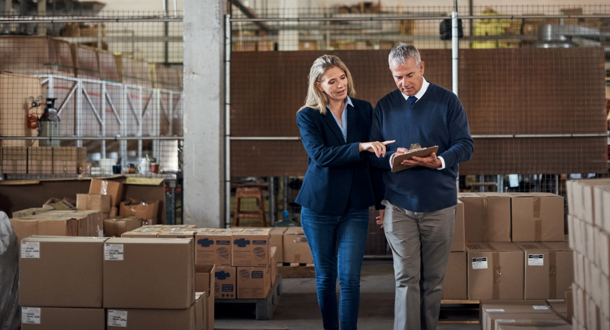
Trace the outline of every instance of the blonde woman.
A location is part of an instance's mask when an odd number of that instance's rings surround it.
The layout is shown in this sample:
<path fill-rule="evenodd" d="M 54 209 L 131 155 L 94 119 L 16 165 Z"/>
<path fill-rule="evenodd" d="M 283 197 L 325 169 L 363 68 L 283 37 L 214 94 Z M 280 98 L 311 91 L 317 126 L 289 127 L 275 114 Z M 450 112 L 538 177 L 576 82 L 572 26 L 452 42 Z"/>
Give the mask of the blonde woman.
<path fill-rule="evenodd" d="M 394 141 L 369 142 L 373 108 L 369 102 L 356 99 L 351 75 L 345 64 L 337 56 L 323 55 L 314 61 L 310 71 L 307 97 L 304 105 L 296 115 L 303 145 L 308 155 L 308 167 L 302 187 L 295 202 L 302 206 L 301 223 L 312 252 L 316 273 L 316 282 L 319 306 L 322 314 L 324 329 L 339 329 L 339 322 L 342 330 L 357 329 L 357 318 L 359 309 L 360 275 L 368 227 L 368 208 L 373 205 L 379 206 L 383 197 L 374 192 L 383 192 L 383 186 L 374 188 L 368 157 L 385 157 L 386 145 Z M 340 303 L 337 302 L 336 291 L 337 276 L 340 284 Z"/>

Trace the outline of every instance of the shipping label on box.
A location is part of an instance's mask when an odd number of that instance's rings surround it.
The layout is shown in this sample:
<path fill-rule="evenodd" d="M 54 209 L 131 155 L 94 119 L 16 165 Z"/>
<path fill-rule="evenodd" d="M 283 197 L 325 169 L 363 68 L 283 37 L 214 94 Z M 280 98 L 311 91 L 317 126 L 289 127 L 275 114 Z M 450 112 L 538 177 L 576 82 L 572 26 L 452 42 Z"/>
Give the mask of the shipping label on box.
<path fill-rule="evenodd" d="M 269 266 L 265 266 L 261 267 L 237 267 L 237 299 L 263 299 L 267 297 L 270 287 L 271 282 L 270 275 L 270 270 Z"/>
<path fill-rule="evenodd" d="M 512 233 L 512 242 L 565 241 L 564 230 L 564 200 L 562 196 L 546 193 L 529 193 L 525 194 L 517 193 L 511 193 Z"/>
<path fill-rule="evenodd" d="M 194 248 L 192 239 L 180 238 L 110 238 L 105 242 L 103 263 L 104 277 L 104 308 L 111 308 L 181 309 L 189 308 L 194 302 L 195 287 Z M 159 279 L 173 279 L 160 284 Z"/>
<path fill-rule="evenodd" d="M 464 202 L 464 214 L 465 240 L 469 242 L 485 242 L 489 241 L 498 242 L 511 242 L 511 235 L 510 197 L 506 194 L 496 193 L 460 193 L 458 196 L 460 201 Z"/>
<path fill-rule="evenodd" d="M 218 266 L 231 266 L 232 241 L 231 243 L 232 237 L 230 232 L 222 231 L 216 231 L 198 230 L 195 237 L 196 241 L 196 253 L 195 251 L 196 264 L 206 265 L 207 264 L 214 264 Z"/>
<path fill-rule="evenodd" d="M 466 252 L 451 252 L 449 258 L 443 284 L 442 297 L 443 300 L 468 300 L 467 288 L 468 284 L 467 279 L 467 263 Z"/>
<path fill-rule="evenodd" d="M 259 230 L 244 230 L 243 232 L 233 233 L 232 236 L 232 266 L 267 266 L 269 263 L 269 249 L 270 229 L 261 229 Z"/>
<path fill-rule="evenodd" d="M 236 286 L 237 282 L 236 277 L 236 267 L 228 266 L 215 266 L 215 299 L 236 299 Z"/>
<path fill-rule="evenodd" d="M 313 263 L 313 258 L 308 243 L 307 239 L 303 231 L 302 227 L 289 227 L 284 234 L 284 256 L 283 263 L 302 263 L 309 264 Z"/>
<path fill-rule="evenodd" d="M 89 237 L 50 237 L 34 236 L 22 240 L 22 253 L 20 261 L 20 286 L 19 305 L 24 306 L 51 307 L 81 307 L 98 308 L 102 307 L 102 271 L 103 245 L 106 239 Z"/>

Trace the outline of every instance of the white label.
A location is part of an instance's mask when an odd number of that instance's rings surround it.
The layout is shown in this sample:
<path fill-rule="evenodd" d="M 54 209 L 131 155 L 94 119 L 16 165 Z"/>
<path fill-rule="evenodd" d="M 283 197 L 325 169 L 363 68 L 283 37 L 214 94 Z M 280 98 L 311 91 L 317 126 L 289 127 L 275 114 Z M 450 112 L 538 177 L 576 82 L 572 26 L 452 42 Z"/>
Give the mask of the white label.
<path fill-rule="evenodd" d="M 488 262 L 486 257 L 482 257 L 480 258 L 472 258 L 472 269 L 487 269 L 488 267 Z"/>
<path fill-rule="evenodd" d="M 489 313 L 490 312 L 505 312 L 505 310 L 503 309 L 487 309 L 485 310 Z"/>
<path fill-rule="evenodd" d="M 21 245 L 21 258 L 40 258 L 40 243 L 38 242 L 22 242 Z"/>
<path fill-rule="evenodd" d="M 536 306 L 532 306 L 534 310 L 548 310 L 549 308 L 548 306 L 538 305 L 534 305 Z"/>
<path fill-rule="evenodd" d="M 499 319 L 495 321 L 497 322 L 495 323 L 501 323 L 499 322 L 508 323 L 514 323 L 517 321 L 514 319 Z"/>
<path fill-rule="evenodd" d="M 528 254 L 528 266 L 544 266 L 544 255 L 542 254 Z"/>
<path fill-rule="evenodd" d="M 124 252 L 123 254 L 124 249 L 122 248 L 124 248 L 123 244 L 105 244 L 104 251 L 105 260 L 109 261 L 113 261 L 117 260 L 121 261 L 124 260 Z"/>
<path fill-rule="evenodd" d="M 39 308 L 33 308 L 23 307 L 22 310 L 22 323 L 25 324 L 41 324 L 41 309 Z"/>
<path fill-rule="evenodd" d="M 99 224 L 97 227 L 98 234 L 98 238 L 99 237 L 103 238 L 104 237 L 104 233 L 102 228 L 100 228 Z"/>
<path fill-rule="evenodd" d="M 110 327 L 127 327 L 127 311 L 109 310 L 108 311 L 108 321 L 107 325 Z"/>

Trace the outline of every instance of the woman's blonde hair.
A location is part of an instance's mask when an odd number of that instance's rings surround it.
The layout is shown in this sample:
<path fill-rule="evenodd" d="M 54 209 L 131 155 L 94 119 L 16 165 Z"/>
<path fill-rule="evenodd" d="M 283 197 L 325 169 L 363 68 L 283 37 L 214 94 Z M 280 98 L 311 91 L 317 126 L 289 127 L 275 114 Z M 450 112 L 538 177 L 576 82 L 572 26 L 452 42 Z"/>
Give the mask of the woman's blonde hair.
<path fill-rule="evenodd" d="M 356 95 L 351 74 L 347 67 L 337 56 L 331 55 L 323 55 L 315 60 L 310 70 L 308 78 L 308 90 L 304 106 L 299 109 L 299 111 L 307 107 L 317 109 L 322 114 L 326 114 L 326 107 L 329 102 L 328 95 L 323 91 L 321 91 L 317 88 L 316 83 L 322 83 L 322 77 L 326 71 L 335 67 L 341 68 L 345 73 L 348 81 L 347 88 L 347 95 L 353 97 Z"/>

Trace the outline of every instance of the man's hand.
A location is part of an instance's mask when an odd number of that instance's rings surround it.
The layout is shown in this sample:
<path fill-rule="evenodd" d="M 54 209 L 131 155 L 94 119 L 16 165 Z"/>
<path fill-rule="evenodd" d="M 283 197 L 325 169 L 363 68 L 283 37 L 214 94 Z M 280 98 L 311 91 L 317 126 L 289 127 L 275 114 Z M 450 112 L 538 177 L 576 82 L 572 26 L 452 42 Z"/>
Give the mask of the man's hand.
<path fill-rule="evenodd" d="M 383 221 L 385 213 L 385 209 L 380 209 L 379 212 L 379 216 L 376 217 L 376 224 L 381 226 L 382 229 L 383 227 Z"/>
<path fill-rule="evenodd" d="M 422 166 L 434 169 L 438 168 L 442 166 L 442 164 L 441 160 L 437 158 L 436 153 L 432 153 L 430 156 L 426 157 L 415 157 L 415 156 L 410 160 L 405 160 L 401 162 L 402 165 L 413 166 Z"/>

